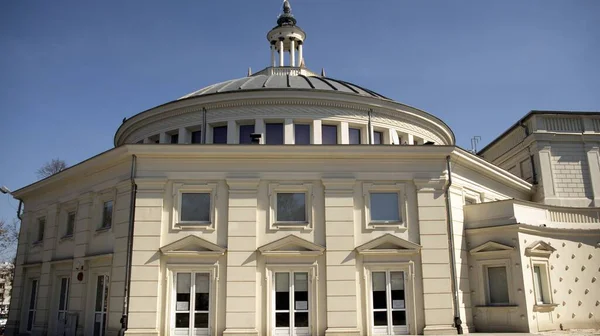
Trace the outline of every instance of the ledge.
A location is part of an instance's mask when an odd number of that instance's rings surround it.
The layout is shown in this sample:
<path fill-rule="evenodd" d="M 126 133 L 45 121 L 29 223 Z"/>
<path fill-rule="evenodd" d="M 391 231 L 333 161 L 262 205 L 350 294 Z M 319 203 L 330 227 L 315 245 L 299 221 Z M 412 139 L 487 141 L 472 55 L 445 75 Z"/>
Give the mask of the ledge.
<path fill-rule="evenodd" d="M 492 305 L 488 306 L 478 306 L 474 307 L 477 309 L 484 310 L 498 310 L 511 311 L 516 310 L 520 307 L 517 305 Z"/>
<path fill-rule="evenodd" d="M 74 235 L 72 234 L 70 235 L 66 235 L 60 238 L 59 243 L 62 243 L 66 241 L 73 241 L 74 239 Z"/>
<path fill-rule="evenodd" d="M 99 228 L 94 231 L 94 235 L 100 235 L 105 233 L 111 231 L 112 226 L 108 226 L 110 227 L 105 227 Z"/>
<path fill-rule="evenodd" d="M 553 304 L 537 304 L 533 306 L 533 311 L 536 312 L 550 312 L 554 310 L 558 305 L 559 304 L 555 304 L 551 303 Z"/>

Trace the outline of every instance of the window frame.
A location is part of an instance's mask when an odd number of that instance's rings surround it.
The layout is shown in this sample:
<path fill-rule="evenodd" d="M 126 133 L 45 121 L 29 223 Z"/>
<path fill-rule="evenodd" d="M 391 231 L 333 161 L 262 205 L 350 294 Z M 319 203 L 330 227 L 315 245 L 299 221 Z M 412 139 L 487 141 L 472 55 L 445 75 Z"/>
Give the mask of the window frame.
<path fill-rule="evenodd" d="M 407 204 L 406 185 L 403 183 L 381 183 L 363 182 L 363 195 L 364 203 L 363 210 L 364 214 L 363 218 L 365 225 L 364 224 L 365 229 L 372 230 L 382 228 L 394 228 L 398 230 L 405 231 L 407 228 Z M 375 221 L 371 219 L 371 193 L 398 193 L 398 201 L 399 221 Z"/>
<path fill-rule="evenodd" d="M 61 241 L 70 239 L 74 237 L 75 233 L 75 229 L 77 221 L 78 207 L 79 203 L 75 200 L 64 203 L 60 208 L 59 221 L 58 229 L 60 232 L 59 236 Z M 68 230 L 69 222 L 68 224 L 69 216 L 73 212 L 75 215 L 72 232 L 69 236 Z"/>
<path fill-rule="evenodd" d="M 97 229 L 97 231 L 103 231 L 111 229 L 114 221 L 115 205 L 114 199 L 110 198 L 112 199 L 102 200 L 101 202 L 101 206 L 100 225 Z M 105 224 L 106 220 L 105 215 L 107 212 L 105 211 L 107 203 L 111 203 L 111 207 L 110 211 L 111 215 L 110 222 L 108 225 Z"/>
<path fill-rule="evenodd" d="M 301 182 L 297 183 L 288 183 L 284 184 L 280 183 L 270 183 L 269 186 L 268 194 L 270 202 L 269 221 L 269 227 L 271 230 L 286 229 L 293 229 L 312 230 L 314 213 L 313 204 L 313 188 L 312 183 Z M 277 221 L 277 193 L 305 193 L 305 221 Z"/>
<path fill-rule="evenodd" d="M 337 123 L 326 122 L 321 124 L 321 144 L 324 145 L 339 145 L 341 142 L 340 135 L 341 137 L 341 130 L 340 125 L 341 124 Z M 327 127 L 332 127 L 335 129 L 336 133 L 336 138 L 335 136 L 336 142 L 333 144 L 325 144 L 323 140 L 324 140 L 324 133 L 325 135 L 324 129 Z"/>
<path fill-rule="evenodd" d="M 237 135 L 236 133 L 237 140 L 237 144 L 247 145 L 251 145 L 252 143 L 251 139 L 248 139 L 248 142 L 243 142 L 242 139 L 242 133 L 241 131 L 243 126 L 252 126 L 253 130 L 250 134 L 256 133 L 256 125 L 255 120 L 248 120 L 244 121 L 238 121 L 236 127 Z M 261 144 L 265 141 L 264 140 L 261 136 L 260 142 Z"/>
<path fill-rule="evenodd" d="M 479 301 L 482 307 L 515 307 L 514 300 L 515 300 L 513 292 L 513 279 L 510 259 L 506 258 L 507 259 L 498 259 L 478 260 L 477 262 L 479 266 L 480 278 L 480 286 L 482 294 Z M 490 267 L 505 267 L 507 278 L 508 303 L 500 303 L 492 304 L 490 300 L 489 285 L 489 280 L 487 270 Z"/>
<path fill-rule="evenodd" d="M 45 232 L 47 220 L 46 216 L 40 216 L 36 218 L 36 233 L 34 242 L 33 240 L 33 245 L 38 245 L 43 243 L 45 235 Z"/>
<path fill-rule="evenodd" d="M 210 143 L 213 144 L 227 144 L 228 142 L 228 126 L 225 122 L 225 124 L 217 123 L 218 124 L 210 125 L 210 134 L 211 132 Z M 215 142 L 215 129 L 225 129 L 225 142 Z"/>
<path fill-rule="evenodd" d="M 294 137 L 294 144 L 298 144 L 297 141 L 297 136 L 298 132 L 297 131 L 296 126 L 307 126 L 308 128 L 308 143 L 299 145 L 308 145 L 312 144 L 313 134 L 313 126 L 311 122 L 294 121 L 293 125 Z"/>
<path fill-rule="evenodd" d="M 208 231 L 214 231 L 216 225 L 218 214 L 216 203 L 218 197 L 217 192 L 217 182 L 195 183 L 191 184 L 189 183 L 179 182 L 177 183 L 173 183 L 173 206 L 172 229 L 177 230 L 183 230 L 188 229 Z M 209 221 L 181 221 L 181 213 L 182 195 L 185 193 L 205 193 L 210 195 Z"/>
<path fill-rule="evenodd" d="M 35 326 L 35 322 L 37 313 L 37 306 L 39 294 L 39 284 L 40 278 L 30 278 L 28 282 L 29 284 L 29 291 L 27 295 L 27 299 L 24 303 L 26 308 L 24 309 L 26 318 L 25 317 L 24 332 L 27 333 L 32 333 Z M 33 307 L 31 307 L 33 290 L 34 286 L 33 285 L 35 281 L 35 296 L 33 299 Z M 29 314 L 33 312 L 31 324 L 31 329 L 29 329 Z"/>
<path fill-rule="evenodd" d="M 348 127 L 348 144 L 353 145 L 363 145 L 368 143 L 367 128 L 365 125 L 355 124 L 349 124 Z M 359 131 L 359 144 L 352 144 L 350 141 L 350 133 L 351 129 L 355 129 Z"/>
<path fill-rule="evenodd" d="M 543 257 L 530 257 L 530 268 L 532 279 L 532 283 L 534 298 L 534 311 L 544 311 L 542 312 L 552 311 L 557 306 L 554 302 L 550 273 L 549 260 Z M 536 278 L 535 267 L 540 267 L 541 274 L 540 285 L 540 289 L 545 300 L 539 301 L 539 294 L 535 284 Z"/>

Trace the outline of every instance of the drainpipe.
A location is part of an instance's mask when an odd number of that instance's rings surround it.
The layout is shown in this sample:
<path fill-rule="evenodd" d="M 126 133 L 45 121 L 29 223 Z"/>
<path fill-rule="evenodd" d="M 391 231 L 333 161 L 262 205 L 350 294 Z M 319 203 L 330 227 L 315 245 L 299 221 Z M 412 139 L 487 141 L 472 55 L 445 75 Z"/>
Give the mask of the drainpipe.
<path fill-rule="evenodd" d="M 21 213 L 23 202 L 20 198 L 19 200 L 18 198 L 19 202 L 17 213 L 17 217 L 21 222 L 22 220 L 22 213 Z"/>
<path fill-rule="evenodd" d="M 451 282 L 453 295 L 454 317 L 454 324 L 458 334 L 463 334 L 462 325 L 461 327 L 462 322 L 460 318 L 458 294 L 458 280 L 456 274 L 456 262 L 455 258 L 453 221 L 452 218 L 450 196 L 450 188 L 452 184 L 452 178 L 450 157 L 449 154 L 446 158 L 447 171 L 448 179 L 445 190 L 445 194 L 446 214 L 449 238 L 448 236 L 450 259 L 451 263 L 450 268 L 452 280 Z"/>
<path fill-rule="evenodd" d="M 135 204 L 137 192 L 137 184 L 135 183 L 136 163 L 137 157 L 132 154 L 131 171 L 130 177 L 131 185 L 130 199 L 129 220 L 129 225 L 127 241 L 127 258 L 125 268 L 124 298 L 123 305 L 123 311 L 121 321 L 121 328 L 119 332 L 119 336 L 123 336 L 128 327 L 128 316 L 130 296 L 131 276 L 131 270 L 133 246 L 134 221 L 135 215 Z"/>

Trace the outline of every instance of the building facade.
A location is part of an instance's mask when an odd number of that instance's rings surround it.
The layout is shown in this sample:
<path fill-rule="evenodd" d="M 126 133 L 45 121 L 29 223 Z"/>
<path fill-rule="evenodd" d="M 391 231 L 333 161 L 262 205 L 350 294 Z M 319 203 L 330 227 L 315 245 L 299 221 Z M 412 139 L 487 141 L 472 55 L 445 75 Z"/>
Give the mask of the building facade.
<path fill-rule="evenodd" d="M 5 262 L 0 265 L 0 314 L 2 317 L 6 317 L 8 313 L 10 304 L 13 278 L 14 267 L 13 263 Z"/>
<path fill-rule="evenodd" d="M 180 335 L 356 335 L 453 334 L 477 331 L 532 331 L 599 327 L 600 221 L 598 198 L 600 114 L 531 114 L 477 155 L 457 147 L 450 127 L 431 114 L 397 102 L 358 85 L 320 75 L 306 69 L 302 47 L 306 37 L 285 0 L 283 12 L 267 37 L 271 55 L 270 67 L 246 77 L 212 85 L 124 120 L 115 135 L 115 148 L 13 193 L 25 205 L 19 242 L 12 301 L 6 334 L 59 335 Z M 582 126 L 581 133 L 556 131 L 552 117 Z M 516 135 L 523 123 L 533 123 L 528 134 Z"/>

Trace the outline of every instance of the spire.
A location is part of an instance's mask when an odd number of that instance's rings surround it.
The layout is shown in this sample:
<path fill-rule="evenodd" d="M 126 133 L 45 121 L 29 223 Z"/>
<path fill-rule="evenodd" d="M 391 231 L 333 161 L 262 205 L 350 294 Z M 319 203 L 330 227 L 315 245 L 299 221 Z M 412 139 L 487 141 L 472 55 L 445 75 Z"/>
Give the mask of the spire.
<path fill-rule="evenodd" d="M 326 77 L 325 70 L 323 67 L 321 71 L 321 76 L 324 77 Z"/>
<path fill-rule="evenodd" d="M 284 0 L 283 5 L 283 13 L 279 15 L 277 22 L 277 23 L 279 27 L 286 26 L 295 26 L 297 21 L 296 20 L 291 12 L 291 6 L 288 0 Z"/>
<path fill-rule="evenodd" d="M 252 70 L 250 66 L 248 69 L 248 71 L 247 76 L 250 77 L 252 76 Z"/>

